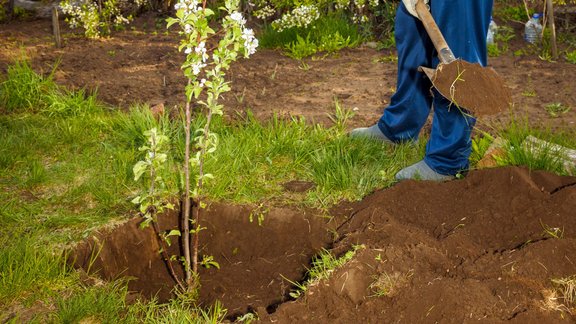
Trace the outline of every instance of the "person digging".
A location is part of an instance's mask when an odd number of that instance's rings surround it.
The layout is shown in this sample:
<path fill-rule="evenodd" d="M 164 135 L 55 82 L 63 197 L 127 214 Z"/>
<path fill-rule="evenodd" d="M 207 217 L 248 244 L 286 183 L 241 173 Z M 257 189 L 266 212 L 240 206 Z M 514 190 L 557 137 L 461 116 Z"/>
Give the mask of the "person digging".
<path fill-rule="evenodd" d="M 403 0 L 397 9 L 395 23 L 395 36 L 398 58 L 397 91 L 392 95 L 390 103 L 377 123 L 370 127 L 356 128 L 349 133 L 353 137 L 366 137 L 392 144 L 416 140 L 433 106 L 433 116 L 430 137 L 427 143 L 425 156 L 422 160 L 399 171 L 395 177 L 398 181 L 410 179 L 445 181 L 454 179 L 457 174 L 469 168 L 468 158 L 471 152 L 471 133 L 476 121 L 469 111 L 456 107 L 436 90 L 426 75 L 417 69 L 421 66 L 437 66 L 439 62 L 434 46 L 416 12 L 416 4 L 418 0 Z M 486 38 L 492 12 L 493 0 L 426 0 L 431 14 L 455 56 L 466 61 L 486 66 L 487 62 L 487 47 Z"/>

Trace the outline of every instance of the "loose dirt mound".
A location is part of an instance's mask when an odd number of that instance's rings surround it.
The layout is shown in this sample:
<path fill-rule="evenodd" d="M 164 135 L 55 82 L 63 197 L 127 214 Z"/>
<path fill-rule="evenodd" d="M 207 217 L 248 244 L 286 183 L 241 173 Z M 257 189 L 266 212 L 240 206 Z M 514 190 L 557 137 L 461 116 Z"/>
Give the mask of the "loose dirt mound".
<path fill-rule="evenodd" d="M 257 209 L 241 206 L 212 205 L 205 214 L 207 230 L 203 232 L 203 253 L 213 255 L 222 269 L 203 269 L 201 273 L 202 287 L 200 294 L 204 305 L 220 300 L 228 310 L 231 319 L 247 311 L 256 311 L 263 322 L 292 323 L 363 323 L 452 323 L 477 322 L 492 323 L 513 320 L 519 323 L 575 322 L 576 318 L 562 305 L 563 299 L 554 299 L 552 280 L 576 275 L 576 177 L 565 177 L 513 167 L 471 172 L 466 179 L 443 183 L 407 181 L 373 194 L 360 202 L 343 204 L 334 209 L 332 222 L 315 212 L 283 208 Z M 92 239 L 77 248 L 74 255 L 77 264 L 87 269 L 92 251 L 100 251 L 90 268 L 105 278 L 134 277 L 128 287 L 149 296 L 156 294 L 162 299 L 167 299 L 174 284 L 157 252 L 157 245 L 152 231 L 138 229 L 138 219 L 134 219 L 112 232 Z M 337 255 L 349 250 L 354 244 L 363 246 L 349 263 L 334 272 L 329 279 L 311 286 L 301 299 L 287 302 L 292 282 L 301 281 L 312 256 L 322 247 L 330 246 Z M 160 223 L 164 229 L 176 226 L 177 215 L 169 215 Z M 258 226 L 256 213 L 265 214 L 263 225 Z M 549 234 L 555 227 L 560 239 Z"/>
<path fill-rule="evenodd" d="M 276 313 L 265 317 L 266 321 L 285 323 L 303 322 L 312 323 L 384 323 L 453 323 L 476 322 L 492 323 L 513 320 L 519 323 L 541 323 L 574 322 L 576 318 L 545 307 L 552 287 L 551 279 L 576 275 L 576 178 L 562 178 L 547 173 L 532 172 L 517 167 L 472 172 L 465 180 L 442 183 L 403 182 L 388 190 L 377 192 L 360 202 L 338 210 L 349 218 L 338 230 L 342 238 L 335 246 L 335 251 L 344 251 L 354 244 L 366 245 L 354 260 L 334 273 L 329 280 L 312 287 L 303 299 L 281 305 Z M 544 233 L 544 228 L 559 228 L 564 238 L 556 239 Z"/>

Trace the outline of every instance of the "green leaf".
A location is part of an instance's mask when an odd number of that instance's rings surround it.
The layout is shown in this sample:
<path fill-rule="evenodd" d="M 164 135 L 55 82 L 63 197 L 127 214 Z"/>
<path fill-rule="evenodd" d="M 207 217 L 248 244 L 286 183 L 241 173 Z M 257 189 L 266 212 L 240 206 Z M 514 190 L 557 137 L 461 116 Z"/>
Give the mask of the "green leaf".
<path fill-rule="evenodd" d="M 177 19 L 170 17 L 166 19 L 167 23 L 167 28 L 169 28 L 176 23 L 178 23 L 178 19 Z"/>
<path fill-rule="evenodd" d="M 134 178 L 135 181 L 138 181 L 140 178 L 146 171 L 148 167 L 148 164 L 144 161 L 138 161 L 134 166 L 133 168 Z"/>
<path fill-rule="evenodd" d="M 166 235 L 167 237 L 174 236 L 181 236 L 181 232 L 178 230 L 172 230 Z"/>
<path fill-rule="evenodd" d="M 141 198 L 142 197 L 139 196 L 135 197 L 135 198 L 131 200 L 131 204 L 132 203 L 136 205 L 140 204 L 141 200 Z"/>
<path fill-rule="evenodd" d="M 149 226 L 152 221 L 152 219 L 150 218 L 146 218 L 142 223 L 141 222 L 139 226 L 142 230 L 143 229 Z"/>
<path fill-rule="evenodd" d="M 203 178 L 212 179 L 214 179 L 214 176 L 212 174 L 208 173 L 204 174 Z"/>

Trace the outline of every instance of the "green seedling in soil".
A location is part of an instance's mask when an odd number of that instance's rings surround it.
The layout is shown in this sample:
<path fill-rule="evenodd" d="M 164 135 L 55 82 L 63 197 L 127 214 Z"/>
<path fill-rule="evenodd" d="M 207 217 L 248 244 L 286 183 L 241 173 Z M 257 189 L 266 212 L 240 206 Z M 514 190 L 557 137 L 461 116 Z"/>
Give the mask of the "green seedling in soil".
<path fill-rule="evenodd" d="M 242 104 L 244 101 L 246 92 L 246 88 L 245 86 L 241 94 L 242 95 L 238 95 L 234 94 L 234 95 L 236 99 L 237 103 Z"/>
<path fill-rule="evenodd" d="M 394 53 L 384 56 L 381 57 L 377 59 L 377 62 L 382 63 L 397 63 L 398 59 L 398 56 L 395 54 Z"/>
<path fill-rule="evenodd" d="M 562 229 L 558 227 L 550 227 L 540 221 L 541 225 L 542 226 L 544 230 L 543 235 L 547 237 L 558 239 L 562 239 L 564 234 L 564 229 Z"/>
<path fill-rule="evenodd" d="M 497 43 L 487 44 L 487 52 L 489 57 L 497 57 L 501 55 L 504 52 Z"/>
<path fill-rule="evenodd" d="M 329 118 L 334 124 L 335 129 L 343 134 L 347 126 L 350 119 L 354 117 L 354 111 L 345 107 L 341 105 L 337 98 L 334 98 L 334 104 L 335 110 L 333 115 L 328 115 Z"/>
<path fill-rule="evenodd" d="M 310 65 L 305 62 L 301 61 L 300 62 L 300 66 L 299 64 L 298 68 L 304 71 L 308 71 L 310 69 Z"/>
<path fill-rule="evenodd" d="M 571 50 L 573 51 L 567 51 L 565 56 L 567 61 L 572 64 L 576 64 L 576 50 Z"/>
<path fill-rule="evenodd" d="M 496 57 L 509 51 L 509 41 L 515 37 L 515 33 L 512 27 L 506 26 L 499 26 L 496 34 L 495 35 L 495 42 L 492 44 L 488 44 L 488 55 L 491 57 Z"/>
<path fill-rule="evenodd" d="M 545 109 L 551 117 L 557 117 L 570 111 L 571 109 L 570 107 L 566 106 L 561 103 L 551 103 L 547 105 L 546 104 Z"/>
<path fill-rule="evenodd" d="M 522 92 L 522 96 L 527 97 L 536 97 L 537 95 L 535 90 L 533 89 L 529 89 L 527 90 L 526 90 Z"/>
<path fill-rule="evenodd" d="M 258 226 L 262 226 L 264 220 L 266 215 L 269 211 L 269 208 L 262 203 L 260 203 L 257 207 L 252 210 L 249 215 L 249 219 L 250 223 L 253 223 L 256 219 Z"/>
<path fill-rule="evenodd" d="M 285 55 L 289 57 L 297 60 L 301 60 L 306 57 L 310 56 L 317 53 L 318 49 L 317 45 L 310 40 L 310 33 L 305 38 L 298 35 L 296 41 L 290 43 L 284 46 L 284 51 Z"/>
<path fill-rule="evenodd" d="M 277 65 L 276 63 L 273 71 L 271 75 L 270 74 L 270 79 L 273 80 L 277 79 L 276 78 L 278 66 L 278 63 Z"/>
<path fill-rule="evenodd" d="M 307 291 L 309 287 L 315 285 L 320 281 L 329 278 L 334 271 L 347 263 L 354 257 L 358 250 L 366 248 L 364 245 L 354 245 L 351 250 L 348 251 L 340 257 L 336 257 L 329 251 L 323 248 L 318 255 L 312 259 L 312 267 L 308 270 L 306 275 L 307 279 L 302 283 L 296 283 L 285 278 L 288 281 L 296 287 L 290 292 L 290 296 L 295 299 L 301 296 Z"/>
<path fill-rule="evenodd" d="M 350 36 L 344 37 L 338 32 L 332 35 L 322 35 L 320 40 L 320 44 L 318 47 L 320 51 L 324 51 L 328 53 L 333 53 L 338 51 L 344 48 L 351 47 L 350 45 L 351 41 Z"/>

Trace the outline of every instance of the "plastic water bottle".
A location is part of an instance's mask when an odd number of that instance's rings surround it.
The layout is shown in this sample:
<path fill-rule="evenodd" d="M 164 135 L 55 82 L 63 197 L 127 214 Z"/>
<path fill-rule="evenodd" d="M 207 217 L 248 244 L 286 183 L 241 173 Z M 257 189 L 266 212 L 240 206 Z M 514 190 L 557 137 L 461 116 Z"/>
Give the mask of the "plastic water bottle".
<path fill-rule="evenodd" d="M 494 44 L 495 35 L 497 31 L 497 25 L 491 17 L 491 19 L 488 30 L 487 37 L 487 44 Z"/>
<path fill-rule="evenodd" d="M 525 24 L 525 32 L 524 37 L 526 41 L 533 44 L 537 44 L 540 40 L 542 31 L 544 27 L 540 24 L 539 19 L 541 15 L 539 13 L 535 13 L 531 19 Z"/>

